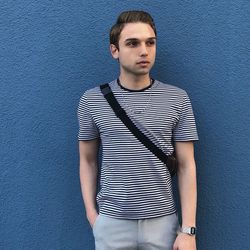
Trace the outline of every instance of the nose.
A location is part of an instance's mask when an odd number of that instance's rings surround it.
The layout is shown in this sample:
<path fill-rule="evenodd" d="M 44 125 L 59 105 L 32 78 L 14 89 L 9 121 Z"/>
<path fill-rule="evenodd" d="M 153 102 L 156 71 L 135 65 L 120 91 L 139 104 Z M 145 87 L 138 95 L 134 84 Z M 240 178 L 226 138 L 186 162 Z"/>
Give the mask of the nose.
<path fill-rule="evenodd" d="M 140 52 L 140 56 L 147 56 L 148 55 L 148 51 L 147 47 L 145 43 L 142 43 L 141 45 Z"/>

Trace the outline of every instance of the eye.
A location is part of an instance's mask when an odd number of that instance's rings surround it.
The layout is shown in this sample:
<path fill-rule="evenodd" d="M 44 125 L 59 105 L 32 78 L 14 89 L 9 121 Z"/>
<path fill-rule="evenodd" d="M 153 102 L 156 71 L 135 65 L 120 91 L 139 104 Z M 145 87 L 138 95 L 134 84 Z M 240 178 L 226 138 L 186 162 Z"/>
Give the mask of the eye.
<path fill-rule="evenodd" d="M 134 47 L 135 47 L 139 44 L 138 43 L 137 41 L 131 41 L 127 43 L 127 46 Z"/>
<path fill-rule="evenodd" d="M 156 45 L 154 44 L 156 43 L 155 40 L 149 40 L 148 42 L 147 40 L 147 45 L 150 46 Z"/>

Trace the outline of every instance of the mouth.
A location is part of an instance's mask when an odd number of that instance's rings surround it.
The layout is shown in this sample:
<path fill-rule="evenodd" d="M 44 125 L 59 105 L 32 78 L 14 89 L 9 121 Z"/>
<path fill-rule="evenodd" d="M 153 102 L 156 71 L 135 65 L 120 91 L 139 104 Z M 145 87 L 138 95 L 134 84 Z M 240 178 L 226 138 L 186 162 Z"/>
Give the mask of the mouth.
<path fill-rule="evenodd" d="M 151 63 L 148 61 L 141 61 L 136 63 L 139 65 L 146 66 Z"/>

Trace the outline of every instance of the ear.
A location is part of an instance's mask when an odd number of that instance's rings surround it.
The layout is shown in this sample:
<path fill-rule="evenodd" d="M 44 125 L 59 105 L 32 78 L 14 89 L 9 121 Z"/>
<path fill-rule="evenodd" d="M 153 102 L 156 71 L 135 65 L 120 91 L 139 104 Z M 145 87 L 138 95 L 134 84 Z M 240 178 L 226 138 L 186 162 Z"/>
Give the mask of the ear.
<path fill-rule="evenodd" d="M 114 59 L 119 59 L 119 51 L 117 47 L 113 44 L 110 44 L 110 50 L 111 54 Z"/>

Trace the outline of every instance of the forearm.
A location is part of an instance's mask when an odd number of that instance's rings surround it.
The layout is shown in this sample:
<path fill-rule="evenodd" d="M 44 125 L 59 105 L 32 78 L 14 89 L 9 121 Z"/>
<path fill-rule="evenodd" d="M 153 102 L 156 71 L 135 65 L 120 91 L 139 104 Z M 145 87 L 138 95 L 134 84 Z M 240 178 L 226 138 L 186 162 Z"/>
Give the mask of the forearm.
<path fill-rule="evenodd" d="M 90 163 L 86 161 L 82 160 L 80 163 L 80 178 L 82 194 L 83 199 L 87 216 L 92 213 L 96 213 L 96 201 L 97 183 L 97 179 L 98 167 L 96 162 Z"/>
<path fill-rule="evenodd" d="M 197 198 L 197 194 L 196 173 L 196 168 L 194 159 L 192 159 L 188 161 L 181 164 L 180 164 L 178 172 L 178 183 L 180 198 L 182 217 L 182 226 L 195 226 L 196 224 L 196 216 Z"/>

